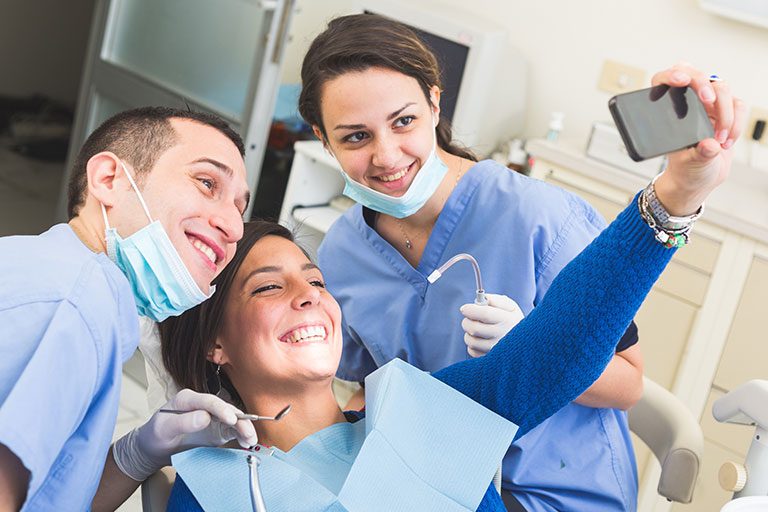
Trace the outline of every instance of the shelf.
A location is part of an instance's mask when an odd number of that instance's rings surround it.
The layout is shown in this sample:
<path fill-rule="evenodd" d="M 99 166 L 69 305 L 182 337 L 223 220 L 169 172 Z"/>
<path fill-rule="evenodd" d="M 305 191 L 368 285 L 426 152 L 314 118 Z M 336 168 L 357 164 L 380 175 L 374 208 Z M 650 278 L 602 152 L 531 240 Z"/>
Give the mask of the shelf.
<path fill-rule="evenodd" d="M 321 206 L 317 207 L 297 207 L 293 212 L 293 218 L 295 222 L 302 224 L 325 234 L 334 222 L 343 215 L 343 212 L 335 208 L 328 206 Z"/>

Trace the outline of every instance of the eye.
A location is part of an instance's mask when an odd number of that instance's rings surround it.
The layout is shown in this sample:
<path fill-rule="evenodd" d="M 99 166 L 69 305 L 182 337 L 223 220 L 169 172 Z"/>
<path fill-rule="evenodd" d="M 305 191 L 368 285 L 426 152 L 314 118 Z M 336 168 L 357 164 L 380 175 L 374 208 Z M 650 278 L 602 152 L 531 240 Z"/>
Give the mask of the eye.
<path fill-rule="evenodd" d="M 364 132 L 355 132 L 343 138 L 344 142 L 348 142 L 355 143 L 361 142 L 364 138 L 367 138 L 367 134 Z"/>
<path fill-rule="evenodd" d="M 280 289 L 280 286 L 275 284 L 269 284 L 271 285 L 267 285 L 259 287 L 252 291 L 251 294 L 252 295 L 262 294 L 269 291 L 276 290 Z"/>
<path fill-rule="evenodd" d="M 215 190 L 216 186 L 216 181 L 210 178 L 198 178 L 198 181 L 206 188 L 211 191 Z"/>
<path fill-rule="evenodd" d="M 404 127 L 409 125 L 415 120 L 415 116 L 411 115 L 406 115 L 408 116 L 403 116 L 397 119 L 394 124 L 395 127 Z"/>
<path fill-rule="evenodd" d="M 325 283 L 322 281 L 318 279 L 314 279 L 316 280 L 311 280 L 310 283 L 311 284 L 314 286 L 325 289 Z"/>

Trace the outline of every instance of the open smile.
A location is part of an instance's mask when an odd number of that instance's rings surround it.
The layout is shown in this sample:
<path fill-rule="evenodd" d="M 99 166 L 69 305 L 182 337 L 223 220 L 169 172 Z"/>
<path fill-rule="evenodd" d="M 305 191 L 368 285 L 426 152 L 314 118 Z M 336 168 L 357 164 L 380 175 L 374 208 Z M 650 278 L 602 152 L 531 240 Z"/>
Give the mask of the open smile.
<path fill-rule="evenodd" d="M 198 234 L 186 233 L 187 237 L 191 244 L 197 251 L 206 265 L 215 272 L 217 268 L 217 264 L 223 260 L 225 255 L 224 251 L 221 247 L 211 240 Z"/>
<path fill-rule="evenodd" d="M 415 165 L 415 161 L 408 166 L 391 173 L 374 176 L 372 178 L 388 189 L 394 190 L 403 187 L 405 179 L 412 171 Z"/>
<path fill-rule="evenodd" d="M 300 345 L 298 346 L 320 343 L 327 343 L 327 330 L 323 324 L 308 324 L 292 328 L 291 330 L 278 337 L 279 341 L 289 344 L 293 346 Z"/>

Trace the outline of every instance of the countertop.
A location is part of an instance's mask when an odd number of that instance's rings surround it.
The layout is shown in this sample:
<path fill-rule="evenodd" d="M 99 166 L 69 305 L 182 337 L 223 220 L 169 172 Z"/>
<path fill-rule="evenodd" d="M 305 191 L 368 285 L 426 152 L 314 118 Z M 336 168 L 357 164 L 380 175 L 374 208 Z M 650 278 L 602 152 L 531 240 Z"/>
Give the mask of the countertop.
<path fill-rule="evenodd" d="M 728 180 L 712 193 L 706 202 L 705 209 L 702 219 L 710 223 L 768 244 L 768 173 L 735 162 Z M 647 185 L 648 178 L 601 162 L 586 156 L 583 148 L 569 141 L 554 143 L 540 139 L 532 139 L 527 142 L 526 149 L 534 158 L 547 161 L 590 178 L 632 193 L 636 192 Z"/>

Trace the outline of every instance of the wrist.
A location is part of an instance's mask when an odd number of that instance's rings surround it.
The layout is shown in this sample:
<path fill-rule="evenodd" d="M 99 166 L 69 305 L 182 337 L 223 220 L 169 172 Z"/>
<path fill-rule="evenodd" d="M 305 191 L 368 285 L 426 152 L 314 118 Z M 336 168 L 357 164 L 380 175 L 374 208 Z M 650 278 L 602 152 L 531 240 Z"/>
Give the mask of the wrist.
<path fill-rule="evenodd" d="M 162 457 L 160 458 L 151 456 L 142 449 L 140 442 L 140 427 L 130 431 L 129 433 L 117 440 L 112 447 L 112 452 L 115 463 L 119 470 L 128 477 L 138 482 L 142 482 L 157 471 L 163 467 L 170 464 L 170 457 Z"/>
<path fill-rule="evenodd" d="M 701 184 L 693 184 L 689 182 L 682 183 L 678 183 L 672 175 L 666 171 L 655 178 L 653 182 L 653 187 L 656 197 L 661 204 L 670 216 L 684 217 L 696 214 L 703 204 L 711 189 Z"/>

